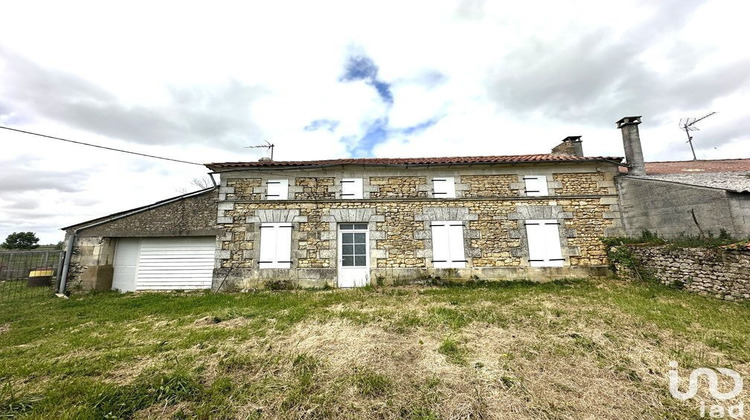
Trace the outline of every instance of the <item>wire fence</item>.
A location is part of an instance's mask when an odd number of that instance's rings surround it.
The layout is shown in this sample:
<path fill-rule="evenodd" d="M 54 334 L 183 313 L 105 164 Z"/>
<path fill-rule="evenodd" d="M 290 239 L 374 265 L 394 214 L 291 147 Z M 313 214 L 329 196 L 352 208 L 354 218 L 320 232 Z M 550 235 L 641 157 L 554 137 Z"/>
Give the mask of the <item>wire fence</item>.
<path fill-rule="evenodd" d="M 44 250 L 40 251 L 0 251 L 0 300 L 9 300 L 54 294 L 57 285 L 64 252 L 56 250 Z"/>

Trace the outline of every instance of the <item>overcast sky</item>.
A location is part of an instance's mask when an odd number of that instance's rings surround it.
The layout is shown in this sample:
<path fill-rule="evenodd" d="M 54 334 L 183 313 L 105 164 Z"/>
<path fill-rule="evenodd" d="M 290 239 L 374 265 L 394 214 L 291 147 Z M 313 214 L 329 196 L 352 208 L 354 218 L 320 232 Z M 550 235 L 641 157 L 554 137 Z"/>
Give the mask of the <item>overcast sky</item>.
<path fill-rule="evenodd" d="M 102 145 L 197 162 L 258 160 L 266 151 L 245 147 L 272 141 L 276 160 L 376 157 L 488 155 L 546 153 L 567 135 L 582 135 L 586 155 L 623 156 L 621 137 L 614 123 L 623 116 L 642 115 L 641 136 L 647 161 L 691 159 L 684 132 L 678 130 L 679 119 L 719 112 L 699 124 L 701 131 L 695 133 L 696 154 L 703 159 L 750 157 L 750 24 L 750 2 L 744 1 L 424 1 L 319 1 L 191 2 L 16 1 L 3 3 L 0 30 L 0 125 Z M 194 190 L 191 180 L 208 172 L 205 168 L 126 155 L 0 130 L 0 241 L 13 231 L 35 231 L 45 244 L 63 240 L 58 228 Z"/>

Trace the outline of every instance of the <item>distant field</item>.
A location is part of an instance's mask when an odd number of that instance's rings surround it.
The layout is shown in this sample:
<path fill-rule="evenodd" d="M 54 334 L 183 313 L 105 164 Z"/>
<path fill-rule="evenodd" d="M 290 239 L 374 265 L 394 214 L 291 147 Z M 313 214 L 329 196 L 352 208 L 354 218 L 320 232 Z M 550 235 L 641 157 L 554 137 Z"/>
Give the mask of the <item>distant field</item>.
<path fill-rule="evenodd" d="M 655 285 L 598 280 L 536 284 L 515 282 L 459 287 L 417 287 L 222 294 L 200 293 L 95 294 L 65 299 L 40 297 L 0 302 L 0 417 L 41 418 L 238 418 L 577 419 L 677 419 L 698 417 L 698 400 L 678 401 L 669 395 L 667 381 L 668 361 L 678 360 L 683 378 L 695 367 L 729 367 L 750 380 L 750 305 L 714 300 Z M 748 389 L 741 396 L 748 402 Z"/>

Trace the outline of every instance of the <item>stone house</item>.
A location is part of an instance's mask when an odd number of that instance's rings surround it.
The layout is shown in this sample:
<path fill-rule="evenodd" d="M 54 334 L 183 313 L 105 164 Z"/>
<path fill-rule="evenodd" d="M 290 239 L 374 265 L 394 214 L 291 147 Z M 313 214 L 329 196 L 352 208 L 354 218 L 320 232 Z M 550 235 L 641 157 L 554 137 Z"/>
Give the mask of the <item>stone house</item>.
<path fill-rule="evenodd" d="M 214 281 L 240 288 L 255 287 L 269 281 L 290 280 L 302 286 L 352 287 L 379 282 L 405 281 L 433 276 L 492 279 L 576 277 L 606 273 L 606 251 L 599 238 L 620 232 L 621 227 L 614 179 L 621 158 L 580 156 L 558 152 L 538 155 L 441 158 L 356 159 L 286 162 L 271 161 L 215 163 L 206 166 L 221 176 L 216 221 L 223 233 L 218 237 Z M 580 138 L 567 138 L 560 147 L 567 150 L 580 149 Z"/>
<path fill-rule="evenodd" d="M 85 289 L 98 288 L 127 291 L 144 289 L 249 288 L 262 286 L 270 281 L 291 281 L 301 286 L 351 287 L 380 282 L 408 281 L 432 276 L 495 279 L 505 278 L 542 279 L 605 274 L 607 265 L 605 248 L 598 238 L 621 231 L 615 180 L 621 158 L 581 156 L 580 137 L 568 137 L 552 154 L 439 158 L 354 159 L 290 162 L 268 161 L 207 164 L 221 179 L 220 186 L 173 198 L 147 206 L 66 227 L 69 254 L 67 282 Z"/>

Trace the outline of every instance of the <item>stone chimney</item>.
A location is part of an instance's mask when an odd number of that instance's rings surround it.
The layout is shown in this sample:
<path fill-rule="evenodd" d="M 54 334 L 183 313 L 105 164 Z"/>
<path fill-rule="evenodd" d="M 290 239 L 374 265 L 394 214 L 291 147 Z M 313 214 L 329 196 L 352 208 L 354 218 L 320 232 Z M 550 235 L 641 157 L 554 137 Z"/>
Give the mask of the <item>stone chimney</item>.
<path fill-rule="evenodd" d="M 583 153 L 581 136 L 568 136 L 558 145 L 552 149 L 551 154 L 556 155 L 561 155 L 561 154 L 578 156 L 579 157 L 583 157 Z"/>
<path fill-rule="evenodd" d="M 625 117 L 616 122 L 617 128 L 621 129 L 626 160 L 629 168 L 628 175 L 646 175 L 645 166 L 640 139 L 638 126 L 641 122 L 641 116 Z"/>

